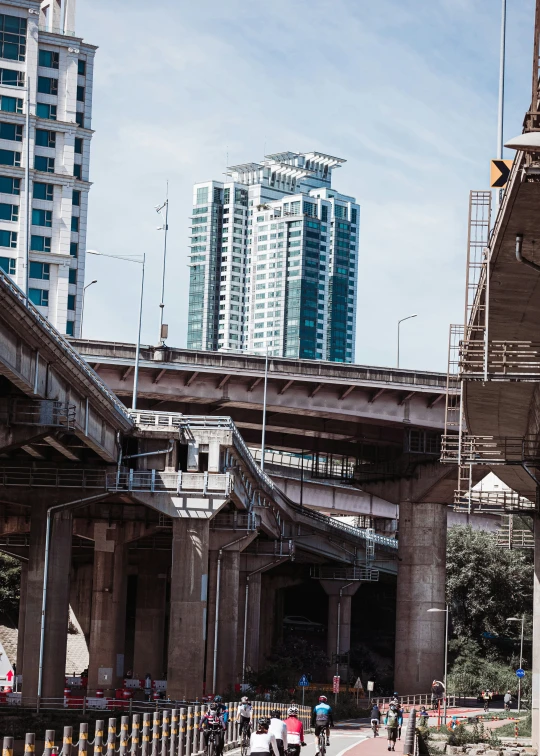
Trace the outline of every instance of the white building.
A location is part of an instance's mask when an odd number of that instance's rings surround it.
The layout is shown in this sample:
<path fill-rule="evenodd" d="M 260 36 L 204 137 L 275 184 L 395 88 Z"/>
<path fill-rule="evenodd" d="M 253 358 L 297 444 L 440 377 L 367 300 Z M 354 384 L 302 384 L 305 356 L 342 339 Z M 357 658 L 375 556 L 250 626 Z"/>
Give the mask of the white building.
<path fill-rule="evenodd" d="M 316 152 L 302 154 L 287 152 L 268 156 L 262 163 L 249 163 L 229 168 L 230 182 L 209 181 L 196 184 L 194 190 L 192 224 L 188 347 L 196 349 L 250 351 L 288 357 L 353 362 L 355 345 L 359 218 L 360 209 L 354 198 L 339 194 L 331 185 L 332 170 L 340 166 L 344 160 Z"/>
<path fill-rule="evenodd" d="M 95 48 L 75 36 L 75 0 L 0 0 L 0 267 L 28 294 L 29 298 L 60 332 L 75 336 L 79 334 L 84 275 L 90 156 L 92 83 Z"/>

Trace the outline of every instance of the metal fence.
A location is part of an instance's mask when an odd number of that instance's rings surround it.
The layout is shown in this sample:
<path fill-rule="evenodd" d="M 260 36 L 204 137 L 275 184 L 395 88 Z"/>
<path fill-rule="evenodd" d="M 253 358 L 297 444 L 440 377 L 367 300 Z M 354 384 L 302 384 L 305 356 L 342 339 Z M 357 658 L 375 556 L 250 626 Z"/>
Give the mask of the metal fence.
<path fill-rule="evenodd" d="M 74 743 L 73 726 L 64 726 L 62 739 L 57 742 L 55 730 L 46 730 L 44 739 L 43 756 L 54 756 L 60 752 L 64 756 L 87 756 L 91 747 L 95 756 L 114 756 L 118 753 L 122 756 L 200 756 L 206 752 L 204 737 L 199 725 L 208 706 L 204 705 L 191 705 L 170 709 L 164 708 L 121 716 L 119 727 L 117 718 L 109 718 L 106 726 L 105 720 L 96 720 L 92 740 L 88 723 L 81 723 L 79 727 L 78 740 Z M 236 702 L 228 703 L 229 717 L 225 732 L 225 752 L 240 746 L 239 725 L 235 720 Z M 255 701 L 252 705 L 254 722 L 261 716 L 269 717 L 271 709 L 279 709 L 286 716 L 288 704 Z M 306 730 L 310 729 L 311 707 L 299 706 L 299 716 Z M 28 732 L 25 738 L 25 755 L 35 753 L 36 735 Z M 3 756 L 13 756 L 14 737 L 3 737 Z M 132 701 L 133 707 L 145 704 Z"/>
<path fill-rule="evenodd" d="M 431 706 L 433 701 L 431 692 L 426 694 L 417 694 L 398 697 L 399 704 L 405 708 L 420 705 Z M 390 703 L 395 700 L 395 697 L 391 696 L 389 697 L 373 697 L 371 700 L 372 704 L 377 704 L 380 710 L 383 711 L 389 707 Z M 447 707 L 453 707 L 456 705 L 456 695 L 447 695 Z"/>

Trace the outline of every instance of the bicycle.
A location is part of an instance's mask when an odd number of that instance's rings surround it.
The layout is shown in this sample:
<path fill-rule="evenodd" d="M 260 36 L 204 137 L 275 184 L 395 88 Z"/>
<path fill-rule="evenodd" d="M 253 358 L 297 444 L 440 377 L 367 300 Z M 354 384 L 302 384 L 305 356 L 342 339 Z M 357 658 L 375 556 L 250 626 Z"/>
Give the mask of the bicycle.
<path fill-rule="evenodd" d="M 326 726 L 322 726 L 318 738 L 318 752 L 319 756 L 325 756 L 326 752 Z"/>
<path fill-rule="evenodd" d="M 220 734 L 218 728 L 214 728 L 210 727 L 208 730 L 208 738 L 206 748 L 206 752 L 207 756 L 215 756 L 217 749 L 218 742 L 218 738 Z"/>
<path fill-rule="evenodd" d="M 250 743 L 250 726 L 249 724 L 243 728 L 241 742 L 241 756 L 247 756 Z"/>
<path fill-rule="evenodd" d="M 376 720 L 372 720 L 371 725 L 373 733 L 373 736 L 376 737 L 379 735 L 379 724 Z"/>

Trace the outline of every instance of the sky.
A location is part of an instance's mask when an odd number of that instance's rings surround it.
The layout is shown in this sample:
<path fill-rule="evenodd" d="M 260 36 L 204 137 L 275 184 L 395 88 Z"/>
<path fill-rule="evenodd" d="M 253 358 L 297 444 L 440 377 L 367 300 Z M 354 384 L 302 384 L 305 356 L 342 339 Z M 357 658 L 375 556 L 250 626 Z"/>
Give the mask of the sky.
<path fill-rule="evenodd" d="M 417 317 L 402 324 L 400 366 L 409 369 L 446 371 L 449 324 L 463 321 L 468 202 L 469 190 L 489 189 L 489 161 L 496 156 L 501 1 L 497 0 L 259 0 L 199 0 L 195 3 L 161 0 L 78 0 L 76 33 L 97 47 L 94 84 L 88 248 L 111 255 L 147 255 L 142 342 L 158 344 L 163 241 L 155 206 L 163 202 L 168 180 L 170 207 L 164 319 L 169 325 L 169 346 L 185 347 L 187 332 L 189 225 L 193 183 L 210 179 L 220 180 L 227 165 L 261 160 L 264 154 L 288 150 L 301 152 L 317 150 L 347 159 L 334 174 L 334 188 L 356 197 L 361 207 L 356 362 L 363 365 L 396 366 L 397 320 L 416 312 Z M 85 281 L 98 280 L 86 293 L 83 337 L 132 343 L 136 341 L 141 270 L 139 265 L 88 255 Z M 507 53 L 504 132 L 506 139 L 519 135 L 530 98 L 534 12 L 534 0 L 507 0 Z"/>

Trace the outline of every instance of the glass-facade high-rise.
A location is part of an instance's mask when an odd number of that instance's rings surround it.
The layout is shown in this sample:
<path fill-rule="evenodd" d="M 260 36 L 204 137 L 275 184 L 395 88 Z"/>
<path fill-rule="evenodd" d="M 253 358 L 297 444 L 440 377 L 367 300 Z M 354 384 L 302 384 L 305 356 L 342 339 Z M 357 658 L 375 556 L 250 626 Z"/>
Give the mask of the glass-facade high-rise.
<path fill-rule="evenodd" d="M 188 347 L 196 349 L 246 351 L 277 356 L 354 362 L 358 258 L 359 207 L 354 198 L 338 193 L 331 185 L 332 170 L 343 163 L 341 159 L 317 152 L 301 154 L 289 152 L 269 156 L 261 163 L 250 163 L 229 168 L 230 182 L 204 181 L 194 187 L 191 248 Z"/>

